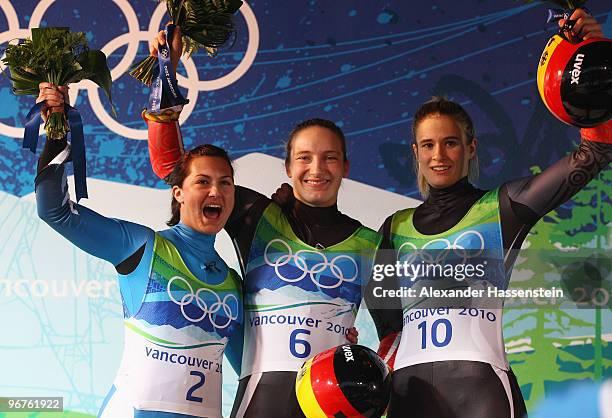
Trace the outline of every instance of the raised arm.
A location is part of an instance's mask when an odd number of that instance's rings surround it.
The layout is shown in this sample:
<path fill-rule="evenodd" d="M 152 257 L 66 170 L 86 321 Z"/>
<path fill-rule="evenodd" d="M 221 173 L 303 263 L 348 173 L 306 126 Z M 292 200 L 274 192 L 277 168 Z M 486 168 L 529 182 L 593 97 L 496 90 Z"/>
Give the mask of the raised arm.
<path fill-rule="evenodd" d="M 143 226 L 128 222 L 105 217 L 85 207 L 72 202 L 69 197 L 65 170 L 65 164 L 70 157 L 70 147 L 65 138 L 61 140 L 47 140 L 39 160 L 35 185 L 38 216 L 59 233 L 87 253 L 111 262 L 120 273 L 127 274 L 132 271 L 121 270 L 125 261 L 144 247 L 148 239 L 152 239 L 153 231 Z M 44 120 L 49 112 L 63 111 L 64 102 L 67 98 L 67 88 L 55 86 L 49 83 L 41 83 L 39 87 L 40 93 L 38 102 L 45 101 L 41 111 Z"/>
<path fill-rule="evenodd" d="M 176 163 L 181 157 L 184 152 L 184 148 L 178 120 L 182 106 L 176 106 L 175 108 L 160 112 L 159 114 L 152 114 L 145 110 L 142 114 L 143 118 L 147 124 L 148 130 L 148 140 L 149 154 L 153 170 L 157 176 L 162 179 L 166 180 L 171 173 Z M 170 50 L 171 60 L 174 75 L 176 75 L 176 71 L 183 47 L 182 42 L 182 36 L 180 27 L 176 27 L 173 33 Z M 160 31 L 154 39 L 152 39 L 149 45 L 150 54 L 156 58 L 158 55 L 159 45 L 164 45 L 166 42 L 166 36 L 164 31 Z"/>
<path fill-rule="evenodd" d="M 612 120 L 594 128 L 581 129 L 581 143 L 575 151 L 546 169 L 540 174 L 510 182 L 502 186 L 500 197 L 501 222 L 504 246 L 508 250 L 518 250 L 531 227 L 547 213 L 565 202 L 584 187 L 608 165 L 612 159 Z M 604 36 L 599 23 L 583 9 L 576 9 L 569 18 L 575 22 L 570 31 L 564 32 L 571 40 L 584 40 Z M 506 266 L 509 267 L 514 261 L 517 251 L 508 251 L 506 255 Z M 567 21 L 559 20 L 559 26 L 563 28 Z"/>
<path fill-rule="evenodd" d="M 150 159 L 153 170 L 158 177 L 167 181 L 174 167 L 185 151 L 179 123 L 180 107 L 176 107 L 172 110 L 163 111 L 159 114 L 152 114 L 147 111 L 143 111 L 143 119 L 147 122 L 148 132 L 148 146 Z M 225 228 L 228 233 L 238 244 L 242 259 L 248 258 L 248 253 L 257 223 L 263 211 L 270 201 L 267 197 L 253 190 L 237 186 L 236 191 L 236 197 L 234 209 Z M 175 73 L 182 48 L 180 29 L 177 27 L 174 31 L 171 48 L 171 60 Z M 157 36 L 150 44 L 151 55 L 157 56 L 159 45 L 166 42 L 164 31 L 160 31 Z"/>
<path fill-rule="evenodd" d="M 158 177 L 167 181 L 172 172 L 175 165 L 184 152 L 182 138 L 178 121 L 178 113 L 172 112 L 161 117 L 151 115 L 143 111 L 143 116 L 147 123 L 148 129 L 148 146 L 150 159 L 153 170 Z M 233 240 L 237 241 L 242 259 L 247 257 L 251 242 L 254 235 L 257 222 L 269 202 L 268 198 L 252 189 L 236 186 L 235 190 L 235 204 L 234 209 L 227 222 L 225 229 Z"/>
<path fill-rule="evenodd" d="M 184 153 L 184 148 L 178 120 L 178 112 L 171 112 L 162 116 L 149 115 L 145 110 L 142 117 L 147 122 L 149 155 L 152 168 L 155 174 L 160 178 L 167 181 L 174 167 Z"/>
<path fill-rule="evenodd" d="M 539 174 L 507 183 L 502 187 L 500 195 L 500 205 L 502 226 L 505 249 L 519 249 L 523 240 L 532 226 L 548 212 L 560 206 L 583 188 L 605 168 L 612 160 L 612 120 L 598 127 L 581 130 L 582 140 L 577 149 Z"/>
<path fill-rule="evenodd" d="M 70 152 L 70 147 L 65 140 L 48 140 L 39 161 L 38 174 L 35 181 L 38 216 L 60 234 L 87 253 L 108 261 L 113 264 L 120 273 L 127 274 L 132 271 L 121 271 L 121 264 L 146 244 L 147 240 L 153 238 L 153 231 L 143 226 L 129 222 L 105 217 L 83 206 L 71 201 L 68 192 L 65 169 L 65 164 Z"/>

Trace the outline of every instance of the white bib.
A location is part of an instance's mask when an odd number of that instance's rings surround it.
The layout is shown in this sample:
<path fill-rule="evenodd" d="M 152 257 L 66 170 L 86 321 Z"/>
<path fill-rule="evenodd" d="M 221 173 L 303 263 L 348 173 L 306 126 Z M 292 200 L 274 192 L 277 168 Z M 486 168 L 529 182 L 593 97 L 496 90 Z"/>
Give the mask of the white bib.
<path fill-rule="evenodd" d="M 505 356 L 502 329 L 502 309 L 466 308 L 416 308 L 404 310 L 402 337 L 396 358 L 395 368 L 398 369 L 421 363 L 451 360 L 465 360 L 486 362 L 508 371 L 508 364 Z"/>
<path fill-rule="evenodd" d="M 242 378 L 254 373 L 273 371 L 297 371 L 307 359 L 325 350 L 346 342 L 346 331 L 354 325 L 355 315 L 354 310 L 350 304 L 342 303 L 337 299 L 329 302 L 312 302 L 308 304 L 298 301 L 286 304 L 282 307 L 267 311 L 263 309 L 257 310 L 245 310 L 245 348 L 243 356 L 242 371 Z"/>
<path fill-rule="evenodd" d="M 222 386 L 221 364 L 225 340 L 201 347 L 175 349 L 165 347 L 150 342 L 128 327 L 125 327 L 125 345 L 120 372 L 115 379 L 115 386 L 120 393 L 130 401 L 133 407 L 140 410 L 161 411 L 211 418 L 220 418 Z"/>

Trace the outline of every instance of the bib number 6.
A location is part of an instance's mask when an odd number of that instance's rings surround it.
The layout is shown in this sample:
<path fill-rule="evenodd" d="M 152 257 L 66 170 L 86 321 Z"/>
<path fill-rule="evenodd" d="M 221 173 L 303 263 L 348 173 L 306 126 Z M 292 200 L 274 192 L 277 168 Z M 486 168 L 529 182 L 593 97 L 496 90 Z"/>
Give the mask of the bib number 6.
<path fill-rule="evenodd" d="M 310 356 L 311 350 L 311 345 L 307 340 L 298 338 L 298 335 L 301 334 L 309 335 L 312 333 L 308 330 L 304 329 L 296 329 L 291 332 L 289 342 L 289 348 L 292 355 L 297 358 L 306 358 Z"/>
<path fill-rule="evenodd" d="M 450 342 L 452 337 L 452 323 L 447 319 L 438 319 L 432 323 L 430 328 L 430 332 L 431 343 L 438 348 L 447 346 Z M 420 322 L 417 327 L 421 332 L 421 349 L 426 349 L 428 344 L 429 339 L 428 338 L 427 321 Z M 443 340 L 441 336 L 442 332 L 444 336 Z M 442 327 L 444 331 L 439 330 Z"/>

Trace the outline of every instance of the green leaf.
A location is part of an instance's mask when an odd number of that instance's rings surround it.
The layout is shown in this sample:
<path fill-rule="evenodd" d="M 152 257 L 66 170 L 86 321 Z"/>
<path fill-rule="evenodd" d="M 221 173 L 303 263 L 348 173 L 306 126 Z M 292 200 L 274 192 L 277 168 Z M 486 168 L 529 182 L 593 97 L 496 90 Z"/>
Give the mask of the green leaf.
<path fill-rule="evenodd" d="M 111 105 L 111 109 L 114 116 L 117 116 L 115 107 L 112 102 L 111 90 L 112 80 L 110 71 L 107 65 L 107 60 L 105 54 L 99 50 L 88 50 L 77 57 L 77 61 L 83 69 L 83 71 L 87 74 L 87 78 L 95 83 L 103 89 Z"/>
<path fill-rule="evenodd" d="M 20 80 L 36 82 L 42 78 L 41 76 L 35 73 L 28 71 L 25 70 L 18 67 L 14 67 L 10 69 L 11 78 L 13 78 L 17 80 Z"/>
<path fill-rule="evenodd" d="M 165 0 L 168 14 L 175 25 L 180 26 L 182 31 L 183 51 L 184 56 L 189 57 L 200 49 L 205 49 L 209 56 L 215 56 L 218 48 L 225 45 L 236 32 L 233 16 L 243 4 L 242 0 Z M 152 67 L 140 61 L 129 73 L 144 84 L 150 85 L 152 80 Z"/>
<path fill-rule="evenodd" d="M 14 68 L 10 72 L 10 76 L 9 78 L 12 82 L 12 89 L 14 93 L 19 95 L 28 94 L 24 91 L 34 91 L 33 95 L 38 95 L 38 85 L 40 81 L 42 81 L 40 77 L 37 78 L 30 74 L 26 72 L 21 72 Z"/>
<path fill-rule="evenodd" d="M 31 31 L 32 35 L 31 37 L 34 48 L 39 49 L 45 48 L 47 45 L 46 43 L 51 40 L 59 35 L 60 37 L 64 33 L 69 33 L 69 27 L 47 27 L 45 28 L 32 28 Z"/>
<path fill-rule="evenodd" d="M 90 79 L 103 88 L 110 101 L 111 83 L 110 72 L 107 66 L 104 54 L 99 51 L 89 51 L 85 34 L 81 32 L 70 32 L 68 28 L 33 28 L 31 39 L 27 39 L 17 44 L 11 44 L 7 46 L 4 62 L 10 69 L 13 94 L 38 96 L 38 83 L 45 81 L 60 86 L 86 79 Z M 60 138 L 65 136 L 68 128 L 64 112 L 52 114 L 45 125 L 49 138 Z M 112 112 L 116 117 L 116 112 L 111 100 Z"/>

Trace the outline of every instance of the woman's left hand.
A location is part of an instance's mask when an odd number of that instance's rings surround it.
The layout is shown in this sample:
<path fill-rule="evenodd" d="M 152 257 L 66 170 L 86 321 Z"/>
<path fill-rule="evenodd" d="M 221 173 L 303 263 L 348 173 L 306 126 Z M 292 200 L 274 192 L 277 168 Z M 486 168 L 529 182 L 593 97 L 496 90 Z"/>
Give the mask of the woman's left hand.
<path fill-rule="evenodd" d="M 45 102 L 41 108 L 41 116 L 46 123 L 50 113 L 63 112 L 65 103 L 69 103 L 69 99 L 68 92 L 69 90 L 68 86 L 55 86 L 54 84 L 46 82 L 41 82 L 39 85 L 39 95 L 36 100 L 36 103 Z"/>
<path fill-rule="evenodd" d="M 347 332 L 346 336 L 346 340 L 350 343 L 353 344 L 357 344 L 358 342 L 358 336 L 359 334 L 356 328 L 355 327 L 351 327 Z"/>

